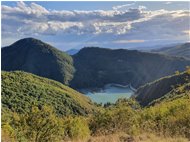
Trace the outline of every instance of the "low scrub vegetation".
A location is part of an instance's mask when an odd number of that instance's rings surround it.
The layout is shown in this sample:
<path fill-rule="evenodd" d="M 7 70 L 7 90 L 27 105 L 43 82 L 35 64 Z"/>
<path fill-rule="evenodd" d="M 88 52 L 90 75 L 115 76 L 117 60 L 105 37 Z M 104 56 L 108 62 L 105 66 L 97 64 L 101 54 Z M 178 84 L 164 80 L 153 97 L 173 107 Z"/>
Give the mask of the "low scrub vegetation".
<path fill-rule="evenodd" d="M 40 109 L 32 106 L 30 113 L 24 115 L 10 112 L 3 113 L 2 122 L 2 132 L 3 139 L 9 139 L 12 141 L 26 141 L 41 142 L 45 141 L 78 140 L 86 140 L 91 139 L 90 136 L 96 137 L 100 136 L 113 135 L 117 133 L 124 133 L 135 137 L 146 132 L 147 133 L 153 133 L 156 135 L 161 135 L 165 137 L 182 137 L 190 139 L 190 97 L 188 95 L 178 98 L 169 102 L 164 102 L 148 108 L 140 108 L 136 102 L 132 100 L 124 100 L 120 101 L 115 104 L 100 110 L 100 111 L 93 115 L 89 116 L 75 116 L 63 117 L 57 116 L 55 112 L 49 107 L 45 106 Z"/>

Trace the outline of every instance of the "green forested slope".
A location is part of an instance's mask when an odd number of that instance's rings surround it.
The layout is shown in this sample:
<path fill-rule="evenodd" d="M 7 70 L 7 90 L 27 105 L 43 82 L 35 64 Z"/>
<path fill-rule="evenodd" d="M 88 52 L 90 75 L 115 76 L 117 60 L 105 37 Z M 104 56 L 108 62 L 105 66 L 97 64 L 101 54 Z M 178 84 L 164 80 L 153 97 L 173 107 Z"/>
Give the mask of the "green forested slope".
<path fill-rule="evenodd" d="M 63 52 L 58 50 L 50 45 L 39 40 L 32 38 L 26 38 L 20 40 L 9 46 L 5 47 L 1 49 L 2 53 L 2 70 L 7 71 L 11 71 L 20 70 L 28 72 L 44 77 L 50 78 L 68 85 L 70 81 L 73 77 L 74 70 L 72 57 L 71 57 L 67 54 Z"/>
<path fill-rule="evenodd" d="M 84 115 L 93 111 L 95 107 L 94 107 L 92 103 L 87 97 L 72 89 L 58 82 L 48 79 L 41 77 L 28 73 L 18 71 L 14 72 L 5 72 L 3 71 L 1 76 L 2 78 L 2 93 L 1 91 L 2 98 L 1 96 L 2 102 L 2 109 L 9 109 L 16 112 L 21 113 L 25 113 L 30 112 L 30 110 L 32 106 L 36 106 L 39 108 L 43 107 L 45 105 L 51 106 L 55 110 L 58 115 L 64 115 L 77 114 Z"/>

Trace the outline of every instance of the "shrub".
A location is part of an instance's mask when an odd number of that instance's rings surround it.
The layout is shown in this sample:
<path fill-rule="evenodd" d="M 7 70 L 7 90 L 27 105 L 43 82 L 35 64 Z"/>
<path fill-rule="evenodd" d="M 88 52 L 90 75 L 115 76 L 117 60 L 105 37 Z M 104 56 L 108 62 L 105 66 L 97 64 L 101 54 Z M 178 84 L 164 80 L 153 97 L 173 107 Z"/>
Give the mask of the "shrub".
<path fill-rule="evenodd" d="M 106 109 L 102 111 L 101 111 L 93 116 L 90 123 L 90 128 L 92 132 L 94 135 L 105 134 L 111 134 L 116 132 L 123 131 L 129 134 L 133 134 L 138 133 L 138 129 L 139 125 L 138 122 L 139 116 L 136 110 L 130 107 L 128 103 L 118 103 L 117 105 Z"/>
<path fill-rule="evenodd" d="M 77 139 L 82 139 L 82 140 L 86 139 L 90 136 L 90 132 L 87 121 L 84 117 L 77 116 L 75 117 L 68 117 L 64 119 L 64 126 L 65 132 L 65 136 L 69 137 L 70 139 L 79 140 Z"/>
<path fill-rule="evenodd" d="M 190 99 L 183 97 L 185 98 L 182 98 L 167 102 L 164 102 L 160 104 L 159 105 L 144 109 L 141 114 L 141 129 L 145 130 L 146 131 L 158 133 L 161 133 L 165 135 L 175 136 L 179 135 L 184 136 L 190 138 Z"/>
<path fill-rule="evenodd" d="M 45 106 L 41 108 L 43 109 L 39 109 L 36 107 L 32 107 L 31 112 L 27 114 L 21 114 L 13 113 L 11 116 L 11 118 L 9 122 L 8 120 L 6 125 L 3 125 L 4 132 L 7 132 L 4 130 L 9 130 L 9 135 L 11 137 L 13 135 L 10 135 L 11 134 L 14 134 L 16 141 L 23 141 L 40 142 L 55 141 L 59 141 L 64 133 L 64 129 L 62 127 L 62 122 L 60 118 L 56 117 L 56 116 L 52 109 L 46 106 Z M 14 132 L 10 132 L 12 131 L 11 128 L 15 131 Z"/>

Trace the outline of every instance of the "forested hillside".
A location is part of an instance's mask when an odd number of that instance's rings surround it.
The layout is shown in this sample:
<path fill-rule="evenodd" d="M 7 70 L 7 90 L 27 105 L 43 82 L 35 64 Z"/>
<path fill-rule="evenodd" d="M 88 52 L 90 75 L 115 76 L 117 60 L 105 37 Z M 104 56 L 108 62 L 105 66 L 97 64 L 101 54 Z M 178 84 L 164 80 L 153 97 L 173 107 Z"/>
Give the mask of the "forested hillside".
<path fill-rule="evenodd" d="M 107 84 L 112 83 L 122 84 L 125 85 L 130 84 L 136 88 L 140 87 L 140 86 L 165 76 L 173 74 L 176 70 L 181 71 L 185 70 L 186 66 L 190 65 L 190 60 L 186 60 L 182 58 L 166 56 L 167 55 L 162 55 L 150 53 L 142 52 L 134 50 L 116 49 L 116 50 L 101 48 L 97 48 L 94 47 L 90 48 L 84 48 L 77 53 L 73 56 L 76 72 L 72 81 L 71 82 L 71 86 L 75 88 L 102 87 Z"/>
<path fill-rule="evenodd" d="M 31 110 L 31 106 L 35 106 L 39 108 L 41 108 L 45 105 L 51 106 L 56 112 L 59 115 L 69 115 L 76 114 L 85 115 L 91 112 L 92 113 L 95 108 L 93 104 L 90 100 L 90 99 L 76 91 L 58 82 L 44 78 L 28 73 L 17 71 L 15 72 L 2 72 L 1 78 L 2 80 L 1 93 L 2 105 L 2 109 L 8 109 L 14 112 L 21 113 L 29 113 Z"/>
<path fill-rule="evenodd" d="M 74 69 L 73 64 L 72 57 L 71 57 L 65 53 L 53 47 L 52 46 L 37 39 L 31 38 L 26 38 L 20 40 L 9 46 L 5 47 L 1 49 L 2 53 L 2 67 L 1 69 L 5 71 L 9 71 L 20 70 L 28 72 L 44 77 L 50 78 L 68 85 L 70 81 L 73 77 Z"/>

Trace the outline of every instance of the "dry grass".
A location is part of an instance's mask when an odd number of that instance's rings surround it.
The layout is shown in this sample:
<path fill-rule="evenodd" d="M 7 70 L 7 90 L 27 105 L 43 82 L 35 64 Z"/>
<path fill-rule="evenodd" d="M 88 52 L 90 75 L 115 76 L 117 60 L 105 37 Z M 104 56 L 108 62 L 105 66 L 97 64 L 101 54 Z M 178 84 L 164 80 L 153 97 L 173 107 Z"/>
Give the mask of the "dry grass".
<path fill-rule="evenodd" d="M 115 134 L 103 136 L 100 136 L 92 137 L 88 140 L 84 141 L 85 140 L 81 140 L 69 141 L 72 142 L 190 142 L 188 139 L 184 138 L 177 137 L 175 138 L 161 136 L 157 136 L 153 134 L 142 134 L 138 136 L 130 136 L 124 133 L 118 133 L 120 134 Z"/>
<path fill-rule="evenodd" d="M 180 137 L 170 138 L 172 137 L 157 136 L 153 134 L 143 134 L 141 135 L 140 135 L 136 137 L 135 136 L 135 141 L 133 142 L 189 142 L 188 139 Z"/>

